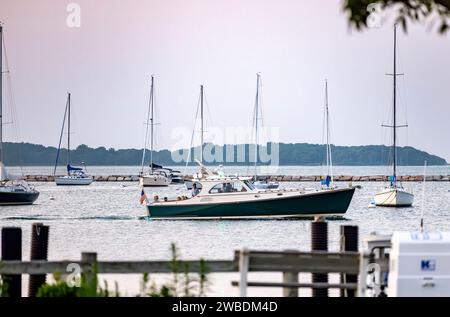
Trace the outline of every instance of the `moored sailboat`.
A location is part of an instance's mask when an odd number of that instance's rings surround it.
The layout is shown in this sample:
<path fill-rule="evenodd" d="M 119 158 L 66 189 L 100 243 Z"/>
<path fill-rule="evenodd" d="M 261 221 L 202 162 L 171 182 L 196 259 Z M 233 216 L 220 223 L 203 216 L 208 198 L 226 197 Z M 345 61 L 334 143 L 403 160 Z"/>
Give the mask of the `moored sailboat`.
<path fill-rule="evenodd" d="M 410 192 L 406 191 L 403 187 L 397 180 L 397 129 L 401 127 L 405 127 L 405 125 L 401 126 L 397 125 L 396 93 L 397 83 L 397 77 L 401 74 L 397 74 L 396 59 L 396 24 L 394 27 L 394 51 L 393 74 L 391 74 L 393 77 L 393 125 L 382 125 L 385 127 L 392 128 L 393 133 L 392 152 L 392 174 L 390 177 L 390 184 L 381 191 L 375 195 L 374 200 L 376 206 L 399 207 L 405 207 L 413 205 L 414 195 Z"/>
<path fill-rule="evenodd" d="M 330 140 L 330 124 L 329 115 L 328 92 L 328 82 L 329 81 L 325 80 L 325 97 L 324 114 L 324 118 L 326 146 L 326 165 L 327 171 L 325 177 L 321 181 L 322 189 L 333 189 L 334 187 L 333 173 L 332 154 Z"/>
<path fill-rule="evenodd" d="M 197 183 L 198 186 L 202 186 L 197 181 L 197 180 L 208 176 L 202 173 L 203 160 L 204 148 L 204 131 L 205 133 L 204 126 L 204 87 L 202 84 L 200 87 L 200 102 L 197 109 L 196 114 L 191 142 L 191 146 L 192 148 L 194 138 L 195 126 L 197 122 L 197 116 L 200 109 L 200 157 L 193 159 L 199 164 L 200 168 L 199 172 L 195 173 L 192 180 L 185 180 L 184 184 L 187 189 L 190 190 L 193 188 L 194 183 Z M 189 155 L 186 161 L 185 172 L 189 163 L 191 155 L 191 148 L 189 154 Z"/>
<path fill-rule="evenodd" d="M 268 181 L 262 181 L 258 180 L 257 172 L 258 164 L 258 152 L 259 146 L 258 142 L 259 122 L 261 119 L 259 115 L 261 111 L 261 91 L 260 93 L 261 85 L 261 75 L 257 72 L 257 85 L 255 101 L 253 121 L 254 131 L 255 135 L 254 144 L 254 169 L 253 186 L 257 189 L 261 190 L 272 189 L 276 189 L 280 186 L 278 182 Z"/>
<path fill-rule="evenodd" d="M 166 169 L 159 165 L 154 164 L 153 160 L 154 142 L 154 76 L 151 76 L 151 84 L 149 104 L 148 111 L 146 127 L 145 142 L 143 150 L 142 157 L 141 170 L 139 178 L 139 185 L 146 187 L 160 187 L 167 186 L 171 184 L 171 175 L 170 170 Z M 144 172 L 144 168 L 146 152 L 148 135 L 148 128 L 150 125 L 150 141 L 151 145 L 150 150 L 150 161 L 149 170 L 146 172 Z"/>
<path fill-rule="evenodd" d="M 3 96 L 3 79 L 2 81 L 3 73 L 3 27 L 0 22 L 0 205 L 26 205 L 33 204 L 39 196 L 39 192 L 31 186 L 25 181 L 20 179 L 15 179 L 8 174 L 3 163 L 3 102 L 2 104 Z"/>
<path fill-rule="evenodd" d="M 71 126 L 70 128 L 71 120 L 71 95 L 72 94 L 68 93 L 67 98 L 64 116 L 63 123 L 61 131 L 57 155 L 55 163 L 54 172 L 55 181 L 56 185 L 90 185 L 93 181 L 93 176 L 87 175 L 84 169 L 80 167 L 76 167 L 71 165 L 70 154 L 70 144 Z M 62 137 L 66 120 L 67 115 L 67 156 L 66 175 L 56 175 L 56 170 L 58 163 L 61 146 Z"/>

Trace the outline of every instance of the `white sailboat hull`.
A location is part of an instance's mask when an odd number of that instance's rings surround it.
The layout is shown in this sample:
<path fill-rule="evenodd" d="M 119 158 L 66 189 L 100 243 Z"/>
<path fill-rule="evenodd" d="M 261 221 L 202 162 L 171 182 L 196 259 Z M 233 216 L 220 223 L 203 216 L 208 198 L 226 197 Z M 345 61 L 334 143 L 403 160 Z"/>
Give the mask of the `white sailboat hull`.
<path fill-rule="evenodd" d="M 56 185 L 76 185 L 80 186 L 81 185 L 89 185 L 93 182 L 93 178 L 91 177 L 86 177 L 66 176 L 57 176 L 59 177 L 55 177 L 55 181 Z"/>
<path fill-rule="evenodd" d="M 414 195 L 406 191 L 402 188 L 386 188 L 381 192 L 376 194 L 374 198 L 375 204 L 376 206 L 399 207 L 405 207 L 413 205 Z"/>
<path fill-rule="evenodd" d="M 147 187 L 160 187 L 169 186 L 171 182 L 171 179 L 165 176 L 161 175 L 154 175 L 150 174 L 148 175 L 144 175 L 139 178 L 139 182 L 140 186 Z"/>

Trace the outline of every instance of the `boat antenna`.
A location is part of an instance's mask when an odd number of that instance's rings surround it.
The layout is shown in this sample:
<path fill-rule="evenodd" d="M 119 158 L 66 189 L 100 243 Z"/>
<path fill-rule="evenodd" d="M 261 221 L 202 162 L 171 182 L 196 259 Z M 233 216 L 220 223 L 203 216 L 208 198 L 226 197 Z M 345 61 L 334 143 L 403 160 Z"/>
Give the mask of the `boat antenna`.
<path fill-rule="evenodd" d="M 426 176 L 427 162 L 426 159 L 424 163 L 423 180 L 422 199 L 421 211 L 420 228 L 420 232 L 423 232 L 424 230 L 424 216 L 425 196 L 425 192 L 426 186 L 425 188 L 426 182 Z"/>

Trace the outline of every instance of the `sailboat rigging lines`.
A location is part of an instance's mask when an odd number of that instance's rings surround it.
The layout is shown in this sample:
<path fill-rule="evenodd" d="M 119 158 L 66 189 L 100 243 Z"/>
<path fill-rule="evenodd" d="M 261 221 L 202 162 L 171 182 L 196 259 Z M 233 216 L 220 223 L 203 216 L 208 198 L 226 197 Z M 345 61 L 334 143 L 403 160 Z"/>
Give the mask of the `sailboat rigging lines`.
<path fill-rule="evenodd" d="M 151 76 L 151 84 L 149 101 L 147 113 L 146 128 L 145 138 L 145 142 L 143 150 L 141 166 L 141 170 L 139 180 L 140 185 L 145 187 L 150 186 L 167 186 L 171 183 L 172 179 L 172 170 L 163 167 L 154 163 L 153 159 L 154 145 L 154 80 L 154 76 Z M 148 140 L 149 126 L 150 128 L 150 142 L 151 146 L 150 151 L 150 158 L 149 171 L 145 173 L 144 172 L 145 159 Z"/>
<path fill-rule="evenodd" d="M 83 168 L 75 167 L 71 165 L 70 151 L 71 119 L 71 93 L 67 93 L 67 97 L 66 104 L 63 121 L 59 142 L 56 158 L 54 170 L 55 180 L 56 185 L 90 185 L 93 181 L 93 177 L 86 174 Z M 67 163 L 66 167 L 67 171 L 67 174 L 63 176 L 56 176 L 56 170 L 58 163 L 61 149 L 61 145 L 64 129 L 66 122 L 67 117 Z"/>
<path fill-rule="evenodd" d="M 412 193 L 406 191 L 397 181 L 397 129 L 408 125 L 397 125 L 397 77 L 403 74 L 397 73 L 397 25 L 394 26 L 393 59 L 393 74 L 387 74 L 393 76 L 393 119 L 392 125 L 382 125 L 382 126 L 391 128 L 393 132 L 392 137 L 392 174 L 390 177 L 390 185 L 375 195 L 375 204 L 378 206 L 383 206 L 398 207 L 411 206 L 413 202 L 414 196 Z"/>
<path fill-rule="evenodd" d="M 258 136 L 259 130 L 259 122 L 260 120 L 262 125 L 262 109 L 261 104 L 262 99 L 261 94 L 262 86 L 261 77 L 260 73 L 257 73 L 257 83 L 255 101 L 253 117 L 254 137 L 254 167 L 253 186 L 257 189 L 261 190 L 272 189 L 276 189 L 280 186 L 278 182 L 258 181 L 257 171 L 258 162 L 259 142 Z"/>
<path fill-rule="evenodd" d="M 327 188 L 334 187 L 333 176 L 332 152 L 331 147 L 331 138 L 329 113 L 328 94 L 328 82 L 329 81 L 325 80 L 325 91 L 324 114 L 324 121 L 323 128 L 325 137 L 326 147 L 326 160 L 327 172 L 324 180 L 321 181 L 321 185 L 323 185 Z"/>
<path fill-rule="evenodd" d="M 39 196 L 39 192 L 23 180 L 16 180 L 9 176 L 3 163 L 3 101 L 3 48 L 4 44 L 3 37 L 3 26 L 0 22 L 0 205 L 29 205 L 34 203 Z M 10 92 L 10 98 L 12 98 L 12 89 Z M 9 72 L 9 65 L 8 70 Z"/>

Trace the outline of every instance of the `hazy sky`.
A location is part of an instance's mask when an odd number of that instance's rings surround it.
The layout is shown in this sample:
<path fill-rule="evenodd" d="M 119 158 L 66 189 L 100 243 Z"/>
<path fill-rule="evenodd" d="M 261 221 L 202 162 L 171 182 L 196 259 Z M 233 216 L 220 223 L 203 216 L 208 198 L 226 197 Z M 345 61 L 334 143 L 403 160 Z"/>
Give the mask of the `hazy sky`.
<path fill-rule="evenodd" d="M 392 79 L 384 74 L 392 71 L 392 24 L 389 20 L 380 28 L 358 32 L 349 29 L 341 1 L 257 0 L 76 0 L 81 8 L 81 27 L 68 28 L 66 7 L 72 1 L 38 0 L 0 0 L 0 19 L 3 23 L 21 140 L 55 146 L 58 142 L 67 91 L 72 91 L 74 115 L 74 143 L 120 148 L 142 147 L 151 73 L 156 75 L 157 112 L 157 148 L 170 148 L 177 142 L 172 135 L 175 128 L 183 127 L 188 131 L 192 129 L 200 84 L 204 84 L 211 117 L 206 126 L 222 128 L 247 126 L 251 123 L 256 84 L 256 71 L 262 74 L 264 125 L 279 128 L 279 141 L 320 143 L 322 139 L 322 123 L 325 77 L 329 82 L 329 102 L 331 115 L 333 144 L 342 145 L 386 144 L 388 134 L 380 126 L 383 121 L 387 123 L 392 96 Z M 407 35 L 400 31 L 398 36 L 399 70 L 406 75 L 399 79 L 399 122 L 409 121 L 409 130 L 400 132 L 400 143 L 417 147 L 450 160 L 450 35 L 440 36 L 423 25 L 411 25 Z M 10 125 L 5 125 L 6 140 L 14 140 Z M 9 104 L 5 95 L 5 121 L 10 117 Z"/>

